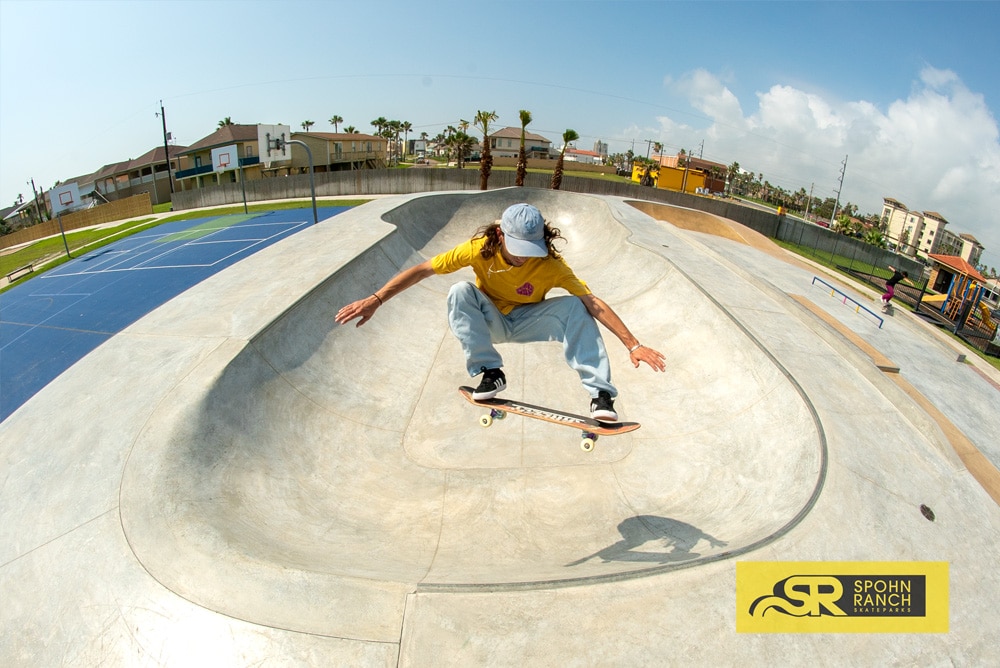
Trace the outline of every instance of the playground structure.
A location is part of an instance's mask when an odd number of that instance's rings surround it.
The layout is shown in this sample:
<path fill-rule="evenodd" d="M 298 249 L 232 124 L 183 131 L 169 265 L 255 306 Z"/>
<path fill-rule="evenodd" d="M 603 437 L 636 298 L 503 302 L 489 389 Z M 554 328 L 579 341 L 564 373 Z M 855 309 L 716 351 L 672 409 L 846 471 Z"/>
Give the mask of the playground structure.
<path fill-rule="evenodd" d="M 999 343 L 998 323 L 993 320 L 990 309 L 984 300 L 987 290 L 987 279 L 961 258 L 949 256 L 931 256 L 936 264 L 929 283 L 938 294 L 922 297 L 923 311 L 932 314 L 938 321 L 951 326 L 956 334 L 981 341 L 971 341 L 987 352 L 995 351 Z"/>

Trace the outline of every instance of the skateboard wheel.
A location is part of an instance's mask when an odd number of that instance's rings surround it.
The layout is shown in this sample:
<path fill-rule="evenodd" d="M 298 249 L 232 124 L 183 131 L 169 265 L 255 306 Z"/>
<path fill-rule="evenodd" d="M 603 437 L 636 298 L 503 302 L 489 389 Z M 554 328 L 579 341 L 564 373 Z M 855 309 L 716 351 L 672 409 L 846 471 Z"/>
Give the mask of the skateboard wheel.
<path fill-rule="evenodd" d="M 580 446 L 584 452 L 590 452 L 594 450 L 596 437 L 587 437 L 582 439 Z"/>
<path fill-rule="evenodd" d="M 488 414 L 480 416 L 479 422 L 482 427 L 487 428 L 491 426 L 493 422 L 493 416 Z"/>

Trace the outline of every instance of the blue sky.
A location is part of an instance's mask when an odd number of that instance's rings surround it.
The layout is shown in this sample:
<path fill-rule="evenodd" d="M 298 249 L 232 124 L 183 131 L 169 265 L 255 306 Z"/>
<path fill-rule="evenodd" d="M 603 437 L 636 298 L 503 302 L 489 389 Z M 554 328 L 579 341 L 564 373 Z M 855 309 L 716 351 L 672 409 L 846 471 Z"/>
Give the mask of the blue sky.
<path fill-rule="evenodd" d="M 740 165 L 789 190 L 812 187 L 818 197 L 834 196 L 843 159 L 849 157 L 841 197 L 865 213 L 881 211 L 882 196 L 892 196 L 911 208 L 943 213 L 953 231 L 972 233 L 988 248 L 983 261 L 1000 269 L 1000 143 L 998 139 L 1000 2 L 660 2 L 561 0 L 471 2 L 345 2 L 268 2 L 204 1 L 59 2 L 0 0 L 0 203 L 10 205 L 20 192 L 30 197 L 29 179 L 44 187 L 141 154 L 162 143 L 158 101 L 163 100 L 170 132 L 185 146 L 211 133 L 224 116 L 242 124 L 315 122 L 314 131 L 333 131 L 327 120 L 335 113 L 365 133 L 378 116 L 407 121 L 432 135 L 481 109 L 497 111 L 500 125 L 516 125 L 519 108 L 533 112 L 530 129 L 557 142 L 563 130 L 574 128 L 583 149 L 605 140 L 612 150 L 646 154 L 646 140 L 662 141 L 671 149 L 703 150 L 705 158 Z"/>

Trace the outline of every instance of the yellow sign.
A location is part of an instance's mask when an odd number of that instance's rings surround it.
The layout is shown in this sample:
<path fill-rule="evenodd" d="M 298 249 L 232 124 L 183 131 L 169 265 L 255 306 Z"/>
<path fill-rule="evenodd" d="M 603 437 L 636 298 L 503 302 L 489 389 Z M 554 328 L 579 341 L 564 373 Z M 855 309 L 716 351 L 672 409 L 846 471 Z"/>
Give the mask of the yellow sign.
<path fill-rule="evenodd" d="M 740 633 L 947 633 L 949 629 L 949 567 L 947 562 L 737 562 L 736 610 L 736 630 Z"/>

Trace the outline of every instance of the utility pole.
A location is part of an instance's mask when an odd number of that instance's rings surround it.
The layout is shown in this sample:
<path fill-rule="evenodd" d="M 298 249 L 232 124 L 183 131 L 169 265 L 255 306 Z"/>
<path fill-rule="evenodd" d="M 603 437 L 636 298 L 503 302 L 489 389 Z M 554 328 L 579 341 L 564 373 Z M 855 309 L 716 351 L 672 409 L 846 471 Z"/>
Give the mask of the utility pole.
<path fill-rule="evenodd" d="M 38 217 L 38 221 L 39 223 L 43 222 L 42 214 L 40 208 L 38 200 L 38 195 L 34 181 L 32 176 L 30 180 L 30 184 L 32 188 L 34 204 L 35 204 L 36 213 Z"/>
<path fill-rule="evenodd" d="M 171 194 L 171 200 L 174 193 L 174 189 L 172 181 L 168 140 L 168 133 L 166 128 L 165 113 L 163 106 L 162 100 L 160 100 L 160 114 L 156 114 L 162 119 L 162 127 L 165 156 L 168 178 L 169 189 Z M 154 180 L 154 189 L 155 187 L 155 178 Z"/>
<path fill-rule="evenodd" d="M 809 210 L 811 206 L 811 201 L 813 196 L 813 192 L 815 184 L 811 182 L 811 185 L 808 199 L 807 200 L 807 206 L 805 212 L 805 218 L 809 219 L 808 218 Z"/>
<path fill-rule="evenodd" d="M 830 222 L 831 227 L 834 225 L 840 197 L 845 173 L 848 156 L 846 154 L 842 166 L 837 192 L 837 197 L 835 201 L 835 206 L 831 215 Z"/>
<path fill-rule="evenodd" d="M 699 159 L 703 159 L 704 140 L 702 140 L 700 145 L 699 152 Z"/>
<path fill-rule="evenodd" d="M 647 162 L 649 159 L 650 149 L 652 144 L 656 141 L 647 139 L 648 140 L 644 140 L 647 144 L 647 152 L 646 156 Z"/>

